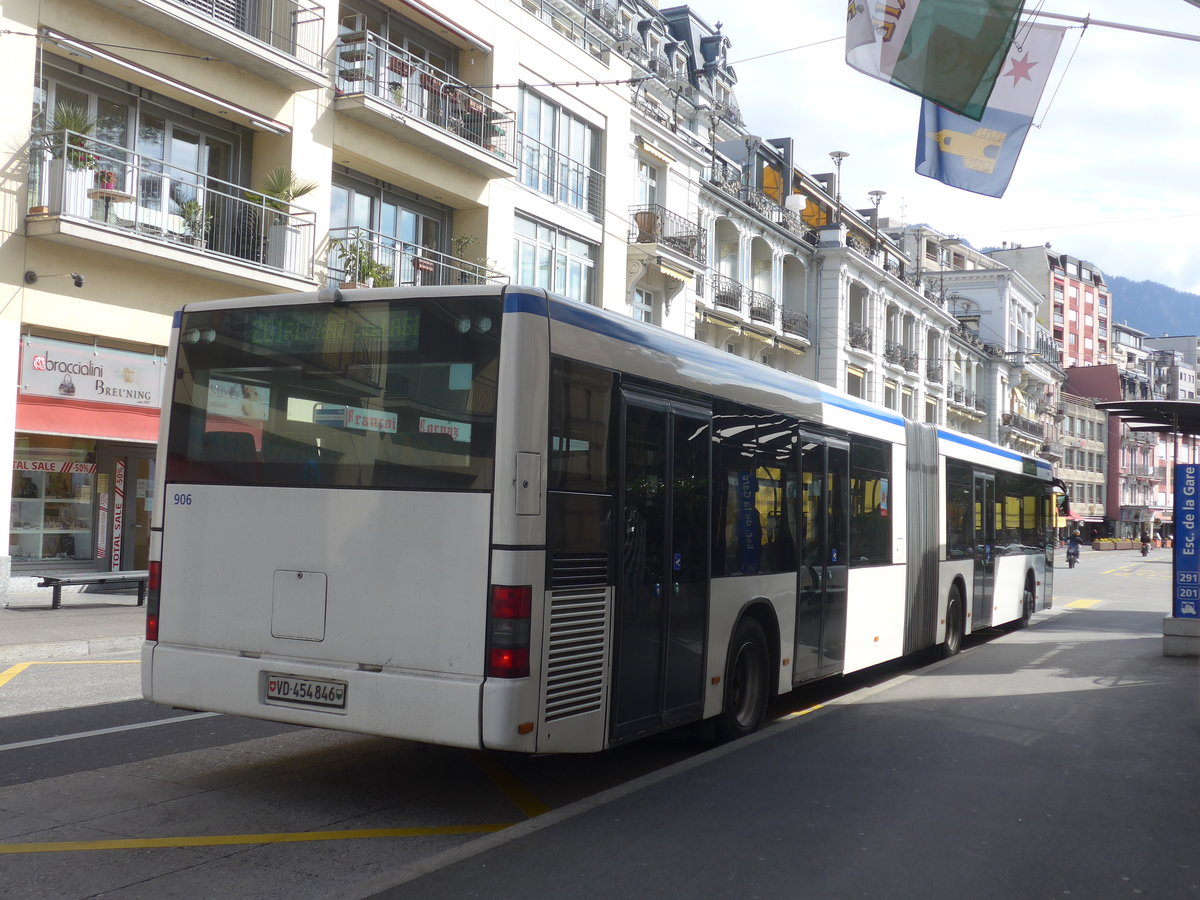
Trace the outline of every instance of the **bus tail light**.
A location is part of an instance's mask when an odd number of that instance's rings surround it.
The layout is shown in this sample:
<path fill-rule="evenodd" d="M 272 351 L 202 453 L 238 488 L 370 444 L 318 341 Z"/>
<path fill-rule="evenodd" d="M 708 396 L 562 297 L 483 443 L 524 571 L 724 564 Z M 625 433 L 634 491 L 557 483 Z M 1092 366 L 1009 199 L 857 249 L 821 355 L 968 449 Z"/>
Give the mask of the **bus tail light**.
<path fill-rule="evenodd" d="M 147 600 L 146 641 L 158 641 L 161 574 L 161 561 L 150 561 L 148 569 Z"/>
<path fill-rule="evenodd" d="M 528 585 L 520 586 L 493 585 L 490 592 L 489 613 L 489 636 L 487 673 L 488 677 L 511 678 L 529 677 L 530 672 L 529 661 L 532 600 L 532 587 Z"/>

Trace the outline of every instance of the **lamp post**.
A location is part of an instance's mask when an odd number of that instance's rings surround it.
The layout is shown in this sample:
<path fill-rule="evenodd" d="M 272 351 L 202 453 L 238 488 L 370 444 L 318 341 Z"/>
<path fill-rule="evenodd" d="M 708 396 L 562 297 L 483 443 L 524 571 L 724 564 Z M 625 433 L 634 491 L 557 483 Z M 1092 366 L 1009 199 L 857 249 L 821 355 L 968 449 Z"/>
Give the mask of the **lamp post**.
<path fill-rule="evenodd" d="M 946 267 L 943 251 L 945 247 L 956 246 L 962 245 L 962 239 L 957 237 L 949 237 L 941 239 L 937 242 L 938 252 L 939 274 L 939 298 L 941 302 L 945 302 L 944 278 Z"/>
<path fill-rule="evenodd" d="M 878 212 L 882 199 L 885 195 L 886 191 L 876 189 L 868 192 L 875 211 L 873 223 L 874 237 L 874 243 L 877 251 L 879 242 L 878 237 Z"/>
<path fill-rule="evenodd" d="M 835 190 L 836 197 L 835 202 L 836 207 L 835 214 L 835 223 L 841 225 L 841 185 L 840 172 L 843 160 L 849 156 L 849 153 L 845 151 L 833 151 L 828 154 L 833 160 L 836 172 L 835 177 L 836 181 Z"/>

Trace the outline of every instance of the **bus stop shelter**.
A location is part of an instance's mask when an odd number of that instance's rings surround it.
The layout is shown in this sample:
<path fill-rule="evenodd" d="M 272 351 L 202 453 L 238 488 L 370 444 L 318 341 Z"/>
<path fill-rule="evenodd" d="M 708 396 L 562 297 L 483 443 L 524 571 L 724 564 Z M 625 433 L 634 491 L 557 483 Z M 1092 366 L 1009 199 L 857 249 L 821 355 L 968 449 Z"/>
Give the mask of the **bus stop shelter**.
<path fill-rule="evenodd" d="M 1096 407 L 1117 416 L 1132 430 L 1173 434 L 1171 466 L 1176 538 L 1173 543 L 1172 572 L 1172 614 L 1164 619 L 1163 654 L 1171 656 L 1200 656 L 1200 545 L 1188 540 L 1200 533 L 1200 494 L 1195 491 L 1200 481 L 1200 462 L 1183 470 L 1178 467 L 1179 438 L 1200 435 L 1200 400 L 1129 400 L 1096 402 Z"/>

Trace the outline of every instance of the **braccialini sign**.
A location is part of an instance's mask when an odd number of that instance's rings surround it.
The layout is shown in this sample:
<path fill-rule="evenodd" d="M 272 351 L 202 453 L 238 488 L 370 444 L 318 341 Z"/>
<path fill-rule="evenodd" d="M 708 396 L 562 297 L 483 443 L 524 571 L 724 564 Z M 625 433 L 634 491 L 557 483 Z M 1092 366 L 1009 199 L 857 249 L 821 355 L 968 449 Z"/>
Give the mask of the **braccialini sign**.
<path fill-rule="evenodd" d="M 117 404 L 160 409 L 163 383 L 164 358 L 150 355 L 25 336 L 22 341 L 20 392 L 26 395 Z"/>

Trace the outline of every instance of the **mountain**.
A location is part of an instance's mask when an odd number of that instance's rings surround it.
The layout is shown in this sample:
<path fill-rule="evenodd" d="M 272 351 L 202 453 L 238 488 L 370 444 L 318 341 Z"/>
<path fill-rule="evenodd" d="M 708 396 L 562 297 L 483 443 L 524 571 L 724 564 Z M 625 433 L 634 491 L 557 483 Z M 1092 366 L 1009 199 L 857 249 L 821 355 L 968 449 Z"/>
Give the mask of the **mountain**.
<path fill-rule="evenodd" d="M 1200 294 L 1181 291 L 1153 281 L 1132 281 L 1123 277 L 1105 275 L 1111 294 L 1113 322 L 1127 324 L 1152 336 L 1171 335 L 1200 335 Z"/>

